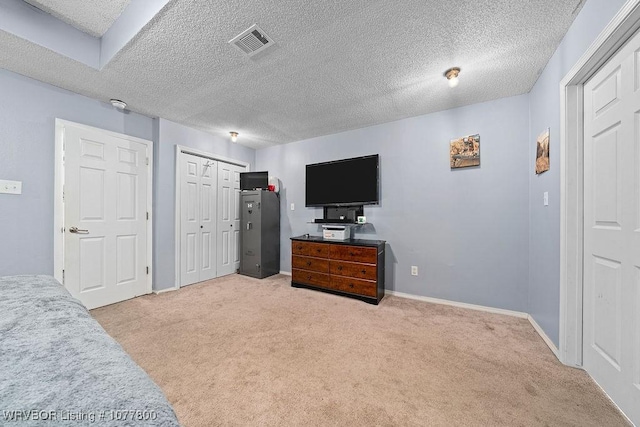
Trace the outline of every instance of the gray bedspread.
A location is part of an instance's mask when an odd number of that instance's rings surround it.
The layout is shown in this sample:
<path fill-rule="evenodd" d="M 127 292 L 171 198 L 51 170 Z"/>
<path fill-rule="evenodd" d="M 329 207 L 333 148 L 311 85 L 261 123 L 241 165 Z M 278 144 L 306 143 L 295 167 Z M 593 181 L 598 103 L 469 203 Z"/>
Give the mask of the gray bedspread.
<path fill-rule="evenodd" d="M 90 315 L 81 303 L 72 297 L 54 278 L 47 276 L 14 276 L 0 278 L 0 425 L 139 426 L 179 426 L 173 410 L 160 389 Z"/>

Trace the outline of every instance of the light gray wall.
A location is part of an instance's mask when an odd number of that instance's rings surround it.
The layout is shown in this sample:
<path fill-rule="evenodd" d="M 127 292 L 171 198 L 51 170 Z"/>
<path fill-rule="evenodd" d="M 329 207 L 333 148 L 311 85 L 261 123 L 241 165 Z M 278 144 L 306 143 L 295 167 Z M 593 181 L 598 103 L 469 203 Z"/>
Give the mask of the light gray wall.
<path fill-rule="evenodd" d="M 255 150 L 233 143 L 227 138 L 222 138 L 163 119 L 157 119 L 154 124 L 155 144 L 154 173 L 154 260 L 153 264 L 154 282 L 154 290 L 160 290 L 170 288 L 175 285 L 175 253 L 176 249 L 175 230 L 175 145 L 185 146 L 228 158 L 250 163 L 251 171 L 255 168 Z"/>
<path fill-rule="evenodd" d="M 23 181 L 23 195 L 12 195 L 0 194 L 0 276 L 18 274 L 53 274 L 53 235 L 55 119 L 59 118 L 151 140 L 152 136 L 152 119 L 138 114 L 120 112 L 108 104 L 63 90 L 5 70 L 0 70 L 0 92 L 2 99 L 0 106 L 0 179 Z"/>
<path fill-rule="evenodd" d="M 527 310 L 528 246 L 528 95 L 522 95 L 361 129 L 258 150 L 256 154 L 256 167 L 280 178 L 282 182 L 281 201 L 281 270 L 290 271 L 290 237 L 307 233 L 320 234 L 318 226 L 306 222 L 322 216 L 322 208 L 304 208 L 305 164 L 371 154 L 380 153 L 381 202 L 379 206 L 365 206 L 365 215 L 371 224 L 356 237 L 387 240 L 387 288 L 406 293 L 520 311 Z M 451 171 L 449 164 L 449 143 L 451 139 L 475 133 L 481 134 L 481 167 Z M 412 264 L 418 266 L 420 274 L 416 277 L 409 275 Z M 290 210 L 290 203 L 295 203 L 295 211 Z"/>
<path fill-rule="evenodd" d="M 529 96 L 530 104 L 529 160 L 528 167 L 529 173 L 530 221 L 529 254 L 529 285 L 528 302 L 529 312 L 555 344 L 559 344 L 560 244 L 560 96 L 559 83 L 575 64 L 624 3 L 624 0 L 588 0 L 544 70 Z M 550 170 L 538 176 L 535 175 L 536 137 L 548 127 L 550 128 Z M 543 195 L 545 191 L 549 192 L 549 206 L 543 206 Z"/>

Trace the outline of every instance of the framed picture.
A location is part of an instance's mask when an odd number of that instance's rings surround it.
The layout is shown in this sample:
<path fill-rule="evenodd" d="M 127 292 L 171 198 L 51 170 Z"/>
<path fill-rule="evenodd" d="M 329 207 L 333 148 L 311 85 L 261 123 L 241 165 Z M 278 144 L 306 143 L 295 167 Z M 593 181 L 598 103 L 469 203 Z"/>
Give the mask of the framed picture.
<path fill-rule="evenodd" d="M 479 166 L 480 164 L 480 134 L 472 135 L 450 141 L 450 163 L 451 169 Z"/>
<path fill-rule="evenodd" d="M 536 144 L 537 148 L 536 161 L 535 170 L 536 174 L 540 174 L 544 172 L 549 170 L 550 166 L 549 161 L 549 136 L 550 130 L 549 128 L 544 132 L 538 136 Z"/>

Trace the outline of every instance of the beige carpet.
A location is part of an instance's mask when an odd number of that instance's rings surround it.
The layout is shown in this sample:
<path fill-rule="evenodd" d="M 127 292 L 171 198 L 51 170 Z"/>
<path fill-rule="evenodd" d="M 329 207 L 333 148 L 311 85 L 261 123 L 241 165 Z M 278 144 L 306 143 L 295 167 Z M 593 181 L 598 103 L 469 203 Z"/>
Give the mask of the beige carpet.
<path fill-rule="evenodd" d="M 290 288 L 290 278 L 282 275 L 260 280 L 234 275 L 164 294 L 146 296 L 92 311 L 93 315 L 162 388 L 184 426 L 247 425 L 335 426 L 518 425 L 543 425 L 610 426 L 628 424 L 584 371 L 562 366 L 526 320 L 386 296 L 379 306 L 309 290 Z"/>

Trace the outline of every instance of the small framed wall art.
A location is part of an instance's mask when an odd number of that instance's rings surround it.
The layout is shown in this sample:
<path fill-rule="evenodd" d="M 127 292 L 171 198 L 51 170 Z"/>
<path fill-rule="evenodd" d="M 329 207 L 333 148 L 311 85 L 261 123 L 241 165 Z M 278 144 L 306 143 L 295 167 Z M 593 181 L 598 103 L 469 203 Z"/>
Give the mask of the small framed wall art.
<path fill-rule="evenodd" d="M 480 134 L 471 135 L 450 141 L 450 163 L 451 169 L 479 166 L 480 164 Z"/>
<path fill-rule="evenodd" d="M 549 139 L 550 130 L 548 127 L 543 133 L 538 136 L 536 143 L 536 156 L 535 173 L 540 174 L 544 172 L 549 170 L 550 166 L 549 161 Z"/>

